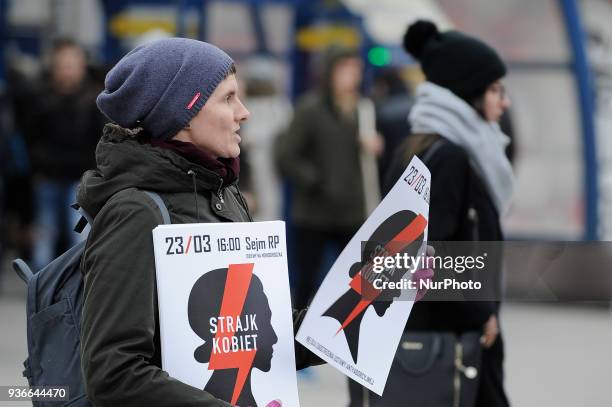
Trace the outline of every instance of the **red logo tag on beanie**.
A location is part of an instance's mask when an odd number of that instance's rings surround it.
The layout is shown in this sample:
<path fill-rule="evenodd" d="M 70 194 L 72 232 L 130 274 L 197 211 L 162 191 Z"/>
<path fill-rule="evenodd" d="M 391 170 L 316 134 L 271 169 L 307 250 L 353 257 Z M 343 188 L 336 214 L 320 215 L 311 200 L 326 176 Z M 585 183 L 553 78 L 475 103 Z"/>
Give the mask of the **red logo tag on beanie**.
<path fill-rule="evenodd" d="M 189 103 L 186 107 L 187 110 L 190 110 L 197 101 L 200 98 L 201 94 L 200 92 L 197 92 Z"/>

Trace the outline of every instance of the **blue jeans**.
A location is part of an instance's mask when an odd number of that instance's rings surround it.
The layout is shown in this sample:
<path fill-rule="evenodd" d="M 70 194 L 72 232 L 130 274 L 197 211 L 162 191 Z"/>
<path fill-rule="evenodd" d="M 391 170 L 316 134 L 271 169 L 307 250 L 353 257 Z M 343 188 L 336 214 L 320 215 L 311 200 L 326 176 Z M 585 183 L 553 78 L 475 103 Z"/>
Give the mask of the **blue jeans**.
<path fill-rule="evenodd" d="M 81 215 L 69 205 L 76 203 L 76 193 L 78 182 L 62 182 L 47 180 L 39 180 L 34 183 L 35 233 L 32 248 L 32 260 L 35 272 L 39 270 L 56 257 L 56 248 L 63 231 L 69 245 L 73 246 L 87 236 L 86 229 L 80 235 L 73 230 Z"/>

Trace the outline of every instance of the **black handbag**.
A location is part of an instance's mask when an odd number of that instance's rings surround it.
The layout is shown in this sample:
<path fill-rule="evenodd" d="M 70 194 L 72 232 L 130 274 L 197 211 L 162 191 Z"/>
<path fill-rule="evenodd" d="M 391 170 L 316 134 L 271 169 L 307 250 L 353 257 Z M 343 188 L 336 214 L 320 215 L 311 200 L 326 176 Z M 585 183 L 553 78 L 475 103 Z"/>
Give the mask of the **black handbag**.
<path fill-rule="evenodd" d="M 405 332 L 402 336 L 382 397 L 379 396 L 351 380 L 349 384 L 351 400 L 350 407 L 456 407 L 474 407 L 476 400 L 480 375 L 481 355 L 480 332 L 466 332 L 459 336 L 448 332 L 431 332 Z"/>

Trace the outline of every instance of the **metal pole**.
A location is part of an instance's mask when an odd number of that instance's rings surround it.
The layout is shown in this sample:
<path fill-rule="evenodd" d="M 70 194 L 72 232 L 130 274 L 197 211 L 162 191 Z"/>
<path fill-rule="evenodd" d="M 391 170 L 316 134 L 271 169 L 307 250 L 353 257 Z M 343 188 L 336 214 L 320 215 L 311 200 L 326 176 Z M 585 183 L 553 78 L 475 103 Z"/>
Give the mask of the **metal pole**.
<path fill-rule="evenodd" d="M 176 35 L 179 37 L 186 37 L 186 20 L 188 9 L 187 0 L 177 0 L 177 24 L 176 22 L 177 31 Z"/>
<path fill-rule="evenodd" d="M 124 8 L 124 4 L 116 0 L 105 0 L 101 3 L 103 4 L 105 33 L 103 47 L 102 46 L 104 61 L 107 64 L 114 64 L 119 57 L 121 56 L 122 52 L 119 41 L 112 33 L 110 27 L 110 20 Z"/>
<path fill-rule="evenodd" d="M 594 121 L 595 110 L 593 81 L 585 47 L 585 34 L 580 15 L 579 8 L 575 0 L 559 0 L 567 28 L 568 37 L 573 53 L 572 67 L 575 75 L 581 116 L 581 125 L 583 142 L 584 178 L 585 198 L 586 202 L 585 209 L 585 219 L 586 223 L 584 240 L 598 240 L 598 181 L 595 126 Z"/>
<path fill-rule="evenodd" d="M 198 39 L 202 41 L 206 41 L 207 37 L 207 24 L 208 12 L 207 14 L 208 1 L 206 0 L 202 0 L 201 5 L 199 24 L 198 37 Z"/>
<path fill-rule="evenodd" d="M 250 0 L 249 3 L 251 19 L 254 27 L 255 35 L 257 42 L 257 53 L 262 54 L 268 54 L 269 50 L 266 37 L 263 23 L 262 18 L 260 5 L 258 1 Z"/>

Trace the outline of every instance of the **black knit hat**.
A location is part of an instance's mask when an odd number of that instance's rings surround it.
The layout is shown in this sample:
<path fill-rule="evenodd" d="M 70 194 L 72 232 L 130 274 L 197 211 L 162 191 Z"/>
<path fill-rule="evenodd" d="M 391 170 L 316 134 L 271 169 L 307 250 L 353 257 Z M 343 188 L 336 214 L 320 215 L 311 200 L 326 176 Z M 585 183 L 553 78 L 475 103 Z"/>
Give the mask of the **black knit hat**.
<path fill-rule="evenodd" d="M 448 89 L 461 98 L 469 102 L 484 93 L 488 86 L 505 75 L 507 71 L 506 66 L 494 49 L 478 39 L 456 31 L 439 32 L 436 25 L 429 21 L 419 20 L 408 27 L 403 39 L 404 49 L 420 62 L 423 71 L 428 81 Z"/>

